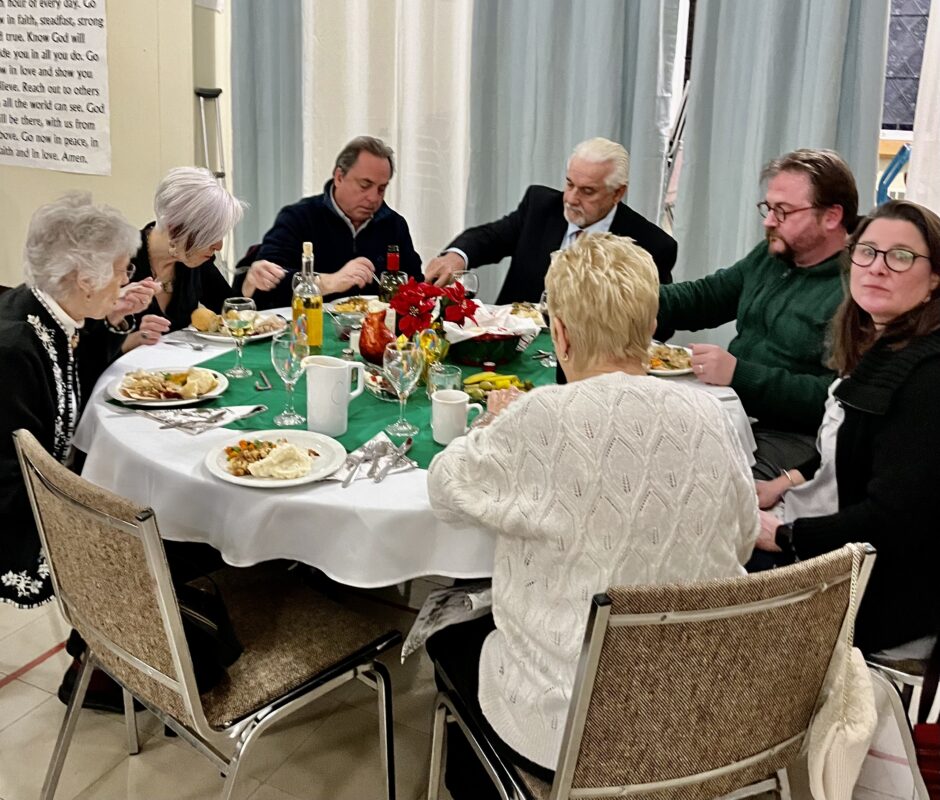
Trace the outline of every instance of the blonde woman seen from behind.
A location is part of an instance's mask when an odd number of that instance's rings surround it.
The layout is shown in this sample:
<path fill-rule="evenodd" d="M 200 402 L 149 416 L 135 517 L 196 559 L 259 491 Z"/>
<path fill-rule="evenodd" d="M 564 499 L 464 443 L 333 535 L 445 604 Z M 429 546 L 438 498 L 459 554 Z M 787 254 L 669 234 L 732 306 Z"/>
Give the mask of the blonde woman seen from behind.
<path fill-rule="evenodd" d="M 429 642 L 429 649 L 475 686 L 484 718 L 507 747 L 510 758 L 550 780 L 557 763 L 591 596 L 612 586 L 692 581 L 741 575 L 759 529 L 756 501 L 746 457 L 730 422 L 717 400 L 692 386 L 646 375 L 644 367 L 658 308 L 658 278 L 650 255 L 630 240 L 609 234 L 590 234 L 554 256 L 546 278 L 552 339 L 569 384 L 539 388 L 499 409 L 506 397 L 494 401 L 495 421 L 453 442 L 429 467 L 429 497 L 437 516 L 458 523 L 481 525 L 494 531 L 493 616 L 443 631 Z M 461 759 L 459 735 L 449 737 L 447 785 L 454 797 L 489 797 L 492 787 L 470 759 Z"/>

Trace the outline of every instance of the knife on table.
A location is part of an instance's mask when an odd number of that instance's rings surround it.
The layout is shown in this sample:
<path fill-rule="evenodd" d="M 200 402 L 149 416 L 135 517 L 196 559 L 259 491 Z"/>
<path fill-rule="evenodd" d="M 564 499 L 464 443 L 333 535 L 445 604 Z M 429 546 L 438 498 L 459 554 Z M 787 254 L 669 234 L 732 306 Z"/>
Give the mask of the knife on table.
<path fill-rule="evenodd" d="M 389 459 L 378 474 L 374 478 L 375 483 L 379 483 L 383 481 L 394 465 L 399 462 L 411 446 L 413 442 L 413 438 L 409 436 L 400 446 L 392 448 Z"/>

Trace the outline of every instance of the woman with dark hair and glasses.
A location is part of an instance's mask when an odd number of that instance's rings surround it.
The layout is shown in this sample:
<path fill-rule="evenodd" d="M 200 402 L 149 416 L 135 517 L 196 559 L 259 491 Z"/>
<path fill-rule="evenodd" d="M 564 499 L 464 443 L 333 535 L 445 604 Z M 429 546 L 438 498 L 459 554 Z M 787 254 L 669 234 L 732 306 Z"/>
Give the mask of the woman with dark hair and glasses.
<path fill-rule="evenodd" d="M 818 441 L 822 462 L 811 481 L 803 483 L 815 464 L 758 485 L 759 503 L 766 510 L 783 497 L 782 515 L 762 511 L 762 532 L 756 547 L 770 551 L 785 550 L 800 558 L 809 558 L 854 541 L 869 541 L 879 553 L 858 617 L 855 642 L 869 653 L 937 632 L 940 627 L 940 596 L 934 584 L 940 553 L 935 487 L 940 468 L 940 294 L 940 217 L 924 207 L 903 200 L 882 204 L 863 220 L 849 241 L 848 293 L 833 321 L 832 365 L 841 377 L 833 386 Z"/>

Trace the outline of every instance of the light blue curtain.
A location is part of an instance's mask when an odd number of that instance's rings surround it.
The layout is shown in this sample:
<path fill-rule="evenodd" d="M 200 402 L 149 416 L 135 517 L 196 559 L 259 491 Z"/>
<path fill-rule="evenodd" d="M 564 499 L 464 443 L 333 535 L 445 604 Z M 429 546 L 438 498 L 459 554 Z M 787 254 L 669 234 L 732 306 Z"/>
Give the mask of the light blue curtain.
<path fill-rule="evenodd" d="M 764 195 L 759 180 L 760 168 L 773 157 L 800 147 L 832 148 L 840 152 L 854 172 L 858 184 L 860 214 L 873 207 L 887 45 L 889 0 L 699 0 L 695 19 L 688 113 L 676 213 L 675 235 L 679 244 L 676 280 L 696 278 L 731 264 L 749 251 L 762 237 L 761 220 L 754 206 Z M 726 342 L 728 330 L 713 335 L 711 341 Z"/>
<path fill-rule="evenodd" d="M 234 193 L 251 205 L 235 232 L 236 259 L 241 257 L 248 246 L 261 240 L 281 207 L 300 198 L 302 186 L 302 144 L 301 91 L 302 79 L 301 0 L 281 0 L 261 3 L 254 0 L 232 0 L 233 179 Z"/>
<path fill-rule="evenodd" d="M 679 4 L 679 0 L 517 0 L 476 0 L 474 8 L 470 97 L 470 154 L 467 221 L 471 226 L 495 219 L 516 208 L 528 184 L 539 183 L 562 188 L 566 159 L 578 141 L 601 135 L 621 143 L 632 153 L 628 204 L 653 221 L 659 216 Z M 481 299 L 492 300 L 498 292 L 505 274 L 506 264 L 481 272 Z"/>

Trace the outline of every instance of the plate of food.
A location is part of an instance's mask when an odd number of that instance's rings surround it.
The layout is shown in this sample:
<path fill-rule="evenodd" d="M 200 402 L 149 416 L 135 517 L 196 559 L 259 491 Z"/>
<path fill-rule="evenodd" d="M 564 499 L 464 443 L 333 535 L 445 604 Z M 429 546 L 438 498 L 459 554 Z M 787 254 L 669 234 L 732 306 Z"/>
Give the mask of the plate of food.
<path fill-rule="evenodd" d="M 211 474 L 227 482 L 253 488 L 282 488 L 300 485 L 323 479 L 334 472 L 344 463 L 347 453 L 341 444 L 334 439 L 318 433 L 300 430 L 267 430 L 252 434 L 250 439 L 233 439 L 229 444 L 214 447 L 207 453 L 205 464 Z"/>
<path fill-rule="evenodd" d="M 649 363 L 646 370 L 648 374 L 657 376 L 666 377 L 684 375 L 692 373 L 691 359 L 692 355 L 691 349 L 686 347 L 662 344 L 654 342 L 649 349 Z"/>
<path fill-rule="evenodd" d="M 540 327 L 545 328 L 547 327 L 543 316 L 536 304 L 529 302 L 512 302 L 511 315 L 531 319 L 537 323 Z"/>
<path fill-rule="evenodd" d="M 200 305 L 191 315 L 191 324 L 186 330 L 190 331 L 201 338 L 217 342 L 233 343 L 233 339 L 225 328 L 221 316 Z M 287 322 L 282 316 L 272 314 L 268 315 L 260 314 L 256 317 L 252 333 L 246 337 L 246 341 L 255 341 L 269 339 L 286 328 Z"/>
<path fill-rule="evenodd" d="M 369 301 L 377 299 L 377 295 L 359 295 L 341 298 L 326 304 L 327 311 L 338 314 L 343 313 L 353 313 L 365 315 Z"/>
<path fill-rule="evenodd" d="M 220 396 L 228 387 L 228 379 L 218 371 L 195 367 L 165 367 L 158 369 L 142 369 L 127 373 L 123 377 L 111 383 L 107 390 L 109 396 L 123 404 L 161 408 L 170 408 L 191 405 Z"/>

